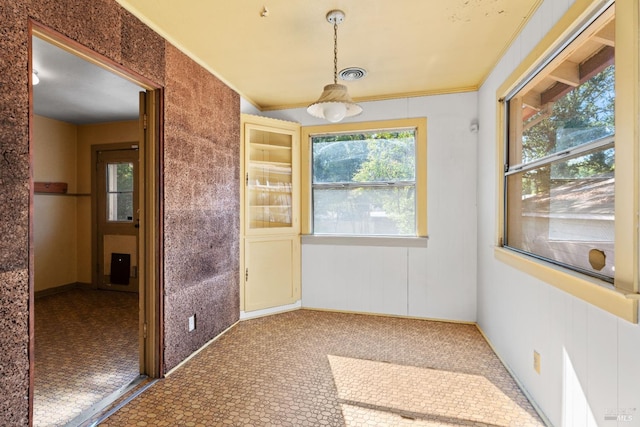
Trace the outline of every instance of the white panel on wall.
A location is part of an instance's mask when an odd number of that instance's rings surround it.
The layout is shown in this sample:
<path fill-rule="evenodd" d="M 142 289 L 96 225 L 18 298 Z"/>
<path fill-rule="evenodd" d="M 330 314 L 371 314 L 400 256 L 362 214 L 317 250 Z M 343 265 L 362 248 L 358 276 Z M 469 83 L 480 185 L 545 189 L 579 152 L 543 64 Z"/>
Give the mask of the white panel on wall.
<path fill-rule="evenodd" d="M 260 110 L 244 98 L 242 96 L 240 99 L 240 112 L 244 114 L 249 114 L 258 115 L 260 114 Z"/>
<path fill-rule="evenodd" d="M 426 280 L 428 269 L 428 248 L 410 248 L 408 252 L 408 308 L 407 315 L 414 317 L 429 317 L 430 313 L 427 306 L 430 297 Z"/>
<path fill-rule="evenodd" d="M 588 408 L 593 415 L 587 419 L 587 426 L 591 427 L 606 424 L 605 415 L 617 411 L 618 391 L 617 386 L 618 358 L 617 325 L 618 321 L 614 316 L 596 307 L 588 306 L 587 311 L 587 323 L 589 330 L 589 334 L 599 338 L 595 340 L 587 339 L 587 400 Z"/>
<path fill-rule="evenodd" d="M 588 374 L 587 376 L 588 362 L 588 308 L 586 303 L 573 299 L 570 312 L 571 317 L 567 320 L 570 331 L 562 348 L 565 358 L 563 365 L 563 397 L 564 405 L 562 409 L 564 425 L 571 426 L 587 426 L 587 418 L 594 418 L 587 401 Z"/>
<path fill-rule="evenodd" d="M 540 377 L 541 383 L 539 389 L 543 392 L 540 405 L 550 408 L 550 413 L 561 413 L 562 409 L 563 345 L 569 335 L 570 324 L 566 322 L 571 309 L 571 300 L 567 294 L 553 287 L 539 284 L 540 293 L 541 297 L 539 307 L 544 310 L 543 318 L 537 333 L 536 342 L 540 344 L 543 354 L 543 366 Z M 552 393 L 548 393 L 547 389 L 553 389 Z"/>
<path fill-rule="evenodd" d="M 306 279 L 302 287 L 303 307 L 398 315 L 407 315 L 407 249 L 399 247 L 350 246 L 310 244 L 303 246 L 303 274 Z"/>
<path fill-rule="evenodd" d="M 627 322 L 622 320 L 618 320 L 618 359 L 617 363 L 618 395 L 618 401 L 617 408 L 618 414 L 624 417 L 624 421 L 618 424 L 622 427 L 629 426 L 640 427 L 640 328 Z"/>

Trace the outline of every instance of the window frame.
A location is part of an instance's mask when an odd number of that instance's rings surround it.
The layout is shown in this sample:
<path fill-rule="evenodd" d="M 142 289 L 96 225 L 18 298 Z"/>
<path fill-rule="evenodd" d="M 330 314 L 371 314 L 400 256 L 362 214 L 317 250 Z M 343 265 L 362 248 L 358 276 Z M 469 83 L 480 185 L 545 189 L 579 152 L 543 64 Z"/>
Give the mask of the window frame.
<path fill-rule="evenodd" d="M 301 234 L 325 238 L 346 239 L 404 239 L 427 238 L 427 138 L 426 134 L 427 118 L 414 118 L 395 120 L 333 124 L 314 126 L 302 126 L 301 136 Z M 416 203 L 416 229 L 414 235 L 406 236 L 394 236 L 364 235 L 358 236 L 338 234 L 332 235 L 321 234 L 317 235 L 313 234 L 312 166 L 312 155 L 311 138 L 315 136 L 340 133 L 369 132 L 379 130 L 389 131 L 415 129 L 416 172 L 415 181 Z"/>
<path fill-rule="evenodd" d="M 638 122 L 638 70 L 639 66 L 638 43 L 638 3 L 632 0 L 621 0 L 591 1 L 577 0 L 567 12 L 497 90 L 496 96 L 497 114 L 497 183 L 498 191 L 496 239 L 495 255 L 497 259 L 510 265 L 632 323 L 638 323 L 638 219 L 636 213 L 638 206 Z M 508 112 L 504 101 L 527 84 L 530 79 L 552 61 L 561 50 L 574 38 L 574 34 L 585 28 L 595 17 L 612 5 L 615 9 L 616 26 L 615 33 L 615 81 L 616 93 L 615 106 L 616 140 L 615 171 L 615 223 L 614 244 L 616 256 L 613 284 L 543 260 L 515 251 L 504 246 L 505 230 L 505 208 L 507 201 L 505 190 L 505 169 L 508 139 Z"/>

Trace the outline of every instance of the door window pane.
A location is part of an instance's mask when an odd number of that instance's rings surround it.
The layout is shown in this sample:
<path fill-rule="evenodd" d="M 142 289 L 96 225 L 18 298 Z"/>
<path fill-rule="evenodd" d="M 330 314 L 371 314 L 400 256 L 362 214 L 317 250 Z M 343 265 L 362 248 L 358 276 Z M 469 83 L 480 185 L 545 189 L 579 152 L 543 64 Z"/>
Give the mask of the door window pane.
<path fill-rule="evenodd" d="M 107 221 L 114 222 L 132 222 L 134 213 L 133 208 L 134 205 L 133 200 L 134 176 L 133 163 L 128 162 L 126 163 L 111 163 L 107 164 L 107 193 L 106 197 L 107 217 Z"/>

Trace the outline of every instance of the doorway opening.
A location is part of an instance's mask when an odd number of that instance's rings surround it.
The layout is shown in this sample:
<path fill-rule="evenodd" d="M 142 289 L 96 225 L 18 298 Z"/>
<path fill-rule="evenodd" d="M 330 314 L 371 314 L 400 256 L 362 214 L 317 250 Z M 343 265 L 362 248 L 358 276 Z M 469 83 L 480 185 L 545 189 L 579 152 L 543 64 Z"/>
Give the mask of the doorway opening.
<path fill-rule="evenodd" d="M 161 377 L 161 251 L 159 235 L 161 206 L 159 194 L 160 146 L 160 89 L 151 82 L 49 29 L 31 22 L 31 61 L 30 144 L 32 181 L 30 261 L 30 417 L 34 426 L 79 425 L 95 417 L 120 396 L 148 378 Z"/>

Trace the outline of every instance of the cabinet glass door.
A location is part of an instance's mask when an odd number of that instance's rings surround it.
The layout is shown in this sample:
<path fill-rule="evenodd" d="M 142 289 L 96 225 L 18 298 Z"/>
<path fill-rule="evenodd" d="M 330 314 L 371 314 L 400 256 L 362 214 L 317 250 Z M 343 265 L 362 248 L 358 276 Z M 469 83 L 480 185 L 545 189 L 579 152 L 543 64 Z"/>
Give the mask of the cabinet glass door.
<path fill-rule="evenodd" d="M 260 128 L 248 126 L 247 166 L 246 175 L 247 197 L 246 201 L 247 215 L 249 229 L 286 228 L 292 227 L 292 145 L 293 139 L 292 135 L 274 132 Z"/>

